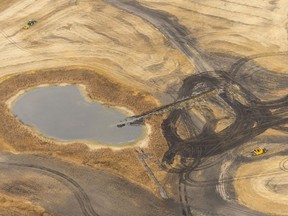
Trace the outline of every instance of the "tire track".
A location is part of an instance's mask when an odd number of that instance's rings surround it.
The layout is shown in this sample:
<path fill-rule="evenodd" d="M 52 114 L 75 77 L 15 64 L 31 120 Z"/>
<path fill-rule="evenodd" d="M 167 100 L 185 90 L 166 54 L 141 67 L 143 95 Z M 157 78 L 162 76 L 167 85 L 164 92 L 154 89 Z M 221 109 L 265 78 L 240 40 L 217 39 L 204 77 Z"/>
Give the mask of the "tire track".
<path fill-rule="evenodd" d="M 288 172 L 288 158 L 284 159 L 279 163 L 279 168 L 283 171 Z"/>
<path fill-rule="evenodd" d="M 258 58 L 268 57 L 277 56 L 283 56 L 288 55 L 288 52 L 270 52 L 268 53 L 262 53 L 242 58 L 232 65 L 229 71 L 229 74 L 231 74 L 231 76 L 235 77 L 240 70 L 244 65 L 250 61 L 254 60 Z"/>
<path fill-rule="evenodd" d="M 209 63 L 202 58 L 202 52 L 199 47 L 197 47 L 196 41 L 191 35 L 185 26 L 182 25 L 177 22 L 177 18 L 169 14 L 162 11 L 156 10 L 146 7 L 142 5 L 137 1 L 117 0 L 105 0 L 105 2 L 114 6 L 121 9 L 140 17 L 151 24 L 163 34 L 167 39 L 171 43 L 181 52 L 183 53 L 196 68 L 198 73 L 213 70 Z"/>
<path fill-rule="evenodd" d="M 32 52 L 26 50 L 26 49 L 19 45 L 11 38 L 2 30 L 0 30 L 0 32 L 3 36 L 4 37 L 12 44 L 20 50 L 25 52 L 28 53 L 32 54 Z"/>
<path fill-rule="evenodd" d="M 283 169 L 283 164 L 279 164 L 281 171 L 267 172 L 267 173 L 251 175 L 244 176 L 238 177 L 222 178 L 221 181 L 223 183 L 230 183 L 234 181 L 250 179 L 261 177 L 275 176 L 275 175 L 283 173 L 283 171 L 288 172 L 288 168 L 285 167 L 288 166 L 288 159 L 285 159 L 287 164 Z M 187 183 L 189 186 L 196 187 L 200 187 L 213 186 L 218 184 L 218 180 L 216 179 L 214 180 L 198 181 L 195 180 L 190 177 L 187 181 Z"/>
<path fill-rule="evenodd" d="M 91 202 L 88 196 L 85 192 L 83 188 L 74 180 L 68 176 L 56 170 L 51 169 L 46 167 L 29 164 L 7 163 L 9 162 L 0 162 L 1 166 L 2 165 L 27 168 L 34 169 L 43 172 L 47 175 L 51 177 L 65 185 L 74 195 L 78 202 L 82 212 L 84 216 L 98 216 L 100 215 L 96 213 L 91 204 Z"/>
<path fill-rule="evenodd" d="M 204 52 L 197 47 L 197 43 L 185 27 L 181 25 L 177 22 L 177 18 L 165 12 L 145 7 L 136 1 L 122 0 L 105 0 L 105 2 L 142 18 L 146 21 L 150 23 L 162 33 L 168 41 L 187 57 L 196 68 L 196 72 L 200 73 L 199 75 L 186 78 L 183 82 L 182 86 L 178 92 L 178 99 L 191 96 L 194 91 L 203 92 L 203 89 L 197 88 L 197 84 L 201 83 L 209 89 L 221 89 L 221 93 L 209 100 L 210 103 L 220 106 L 228 112 L 232 110 L 235 117 L 235 121 L 225 129 L 217 133 L 215 131 L 215 117 L 203 114 L 206 121 L 198 134 L 195 133 L 198 129 L 194 119 L 191 121 L 184 118 L 189 111 L 187 107 L 182 109 L 172 110 L 168 117 L 163 122 L 161 126 L 163 134 L 167 141 L 169 149 L 164 155 L 162 161 L 171 172 L 179 174 L 178 190 L 180 203 L 182 208 L 182 215 L 187 216 L 191 216 L 193 207 L 189 200 L 187 189 L 189 185 L 189 174 L 206 162 L 211 156 L 224 154 L 229 150 L 241 145 L 266 131 L 268 129 L 274 127 L 278 127 L 288 122 L 288 114 L 285 110 L 288 100 L 286 99 L 280 103 L 274 101 L 270 101 L 264 104 L 252 93 L 234 79 L 239 70 L 248 62 L 256 58 L 281 55 L 288 55 L 288 52 L 258 54 L 241 59 L 232 65 L 228 73 L 221 71 L 215 71 L 203 57 Z M 222 210 L 226 208 L 226 213 L 230 211 L 240 215 L 259 215 L 253 211 L 234 203 L 223 201 L 226 203 L 225 207 L 220 201 L 218 206 L 208 206 L 202 212 L 213 212 L 213 215 L 222 215 Z M 177 133 L 177 122 L 179 119 L 189 130 L 191 139 L 182 140 Z M 181 158 L 177 167 L 171 167 L 177 155 Z M 192 163 L 187 164 L 187 158 L 194 159 Z M 278 114 L 273 109 L 280 110 Z M 204 166 L 213 166 L 209 163 Z M 221 181 L 225 182 L 224 176 Z M 213 191 L 213 195 L 218 192 Z"/>
<path fill-rule="evenodd" d="M 189 96 L 193 92 L 197 91 L 197 86 L 200 83 L 209 88 L 221 88 L 222 90 L 219 96 L 233 111 L 235 117 L 235 121 L 225 129 L 217 133 L 215 131 L 215 125 L 213 125 L 216 117 L 209 113 L 203 113 L 206 122 L 201 132 L 190 139 L 182 140 L 176 133 L 177 128 L 176 122 L 180 120 L 183 113 L 190 112 L 185 108 L 171 112 L 167 119 L 163 121 L 162 126 L 163 133 L 169 144 L 169 149 L 162 158 L 165 163 L 173 162 L 176 155 L 180 155 L 180 165 L 169 171 L 178 173 L 182 181 L 178 188 L 184 216 L 191 212 L 193 208 L 187 199 L 187 187 L 202 187 L 211 186 L 215 187 L 214 193 L 220 193 L 225 203 L 224 211 L 232 211 L 236 214 L 243 215 L 257 215 L 259 214 L 237 204 L 230 196 L 225 189 L 224 183 L 231 183 L 236 178 L 228 178 L 220 175 L 220 179 L 211 181 L 197 182 L 188 177 L 190 173 L 203 165 L 208 158 L 214 155 L 225 155 L 226 151 L 241 145 L 262 133 L 269 128 L 279 126 L 288 122 L 288 113 L 286 109 L 288 97 L 285 97 L 278 100 L 263 102 L 230 77 L 227 73 L 220 71 L 215 71 L 214 73 L 208 72 L 193 76 L 184 80 L 183 86 L 180 88 L 178 97 L 180 98 Z M 194 129 L 195 125 L 189 121 L 182 120 L 182 124 L 186 124 L 186 127 Z M 241 103 L 232 95 L 239 95 L 245 99 L 245 104 Z M 185 158 L 194 158 L 193 164 L 185 165 Z M 217 214 L 223 212 L 220 206 Z M 270 173 L 274 175 L 283 171 Z M 217 205 L 211 209 L 218 210 Z M 212 166 L 216 162 L 209 164 L 205 165 Z M 188 205 L 190 210 L 186 210 Z M 183 175 L 189 178 L 183 178 Z M 243 179 L 249 177 L 242 177 Z M 186 189 L 184 191 L 184 184 Z"/>
<path fill-rule="evenodd" d="M 182 215 L 185 216 L 193 216 L 191 212 L 191 211 L 188 200 L 186 184 L 185 179 L 185 174 L 180 174 L 179 178 L 178 187 L 179 196 L 179 200 L 181 204 L 182 210 Z"/>

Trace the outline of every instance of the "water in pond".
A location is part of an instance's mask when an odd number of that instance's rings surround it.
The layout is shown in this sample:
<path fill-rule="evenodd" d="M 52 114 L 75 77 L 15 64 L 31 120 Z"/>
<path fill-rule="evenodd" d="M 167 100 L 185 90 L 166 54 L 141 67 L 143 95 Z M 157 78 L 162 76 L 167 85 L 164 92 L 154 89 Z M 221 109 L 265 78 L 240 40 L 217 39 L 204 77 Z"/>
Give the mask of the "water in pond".
<path fill-rule="evenodd" d="M 57 86 L 41 87 L 33 89 L 23 94 L 17 99 L 12 108 L 13 114 L 25 124 L 29 125 L 36 128 L 44 135 L 62 140 L 91 140 L 107 144 L 118 144 L 131 142 L 136 140 L 143 134 L 143 127 L 133 126 L 126 126 L 122 128 L 119 128 L 115 125 L 128 116 L 117 110 L 105 106 L 95 102 L 90 102 L 85 99 L 77 86 L 70 85 L 68 86 Z"/>

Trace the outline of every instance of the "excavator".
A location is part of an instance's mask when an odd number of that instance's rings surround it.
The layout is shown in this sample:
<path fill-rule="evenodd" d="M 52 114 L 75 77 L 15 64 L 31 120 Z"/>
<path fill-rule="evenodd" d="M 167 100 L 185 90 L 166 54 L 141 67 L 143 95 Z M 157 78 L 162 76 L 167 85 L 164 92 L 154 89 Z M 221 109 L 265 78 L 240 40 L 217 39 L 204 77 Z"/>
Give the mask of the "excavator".
<path fill-rule="evenodd" d="M 37 21 L 33 19 L 29 19 L 31 20 L 28 20 L 27 24 L 22 28 L 25 30 L 27 30 L 37 22 Z"/>
<path fill-rule="evenodd" d="M 267 152 L 268 150 L 265 148 L 264 148 L 259 147 L 255 149 L 251 152 L 252 156 L 262 155 L 263 154 Z"/>

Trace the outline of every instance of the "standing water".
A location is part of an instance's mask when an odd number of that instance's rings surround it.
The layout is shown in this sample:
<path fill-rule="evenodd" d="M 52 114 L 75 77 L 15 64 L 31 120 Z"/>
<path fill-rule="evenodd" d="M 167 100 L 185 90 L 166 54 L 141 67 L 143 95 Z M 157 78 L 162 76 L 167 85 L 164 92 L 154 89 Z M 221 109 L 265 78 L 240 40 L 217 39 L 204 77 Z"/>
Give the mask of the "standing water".
<path fill-rule="evenodd" d="M 30 90 L 19 97 L 15 102 L 12 108 L 12 113 L 25 124 L 32 126 L 46 136 L 66 141 L 69 140 L 86 140 L 99 142 L 105 144 L 122 144 L 132 142 L 138 139 L 143 133 L 143 127 L 135 126 L 126 126 L 122 128 L 118 128 L 116 125 L 122 120 L 127 117 L 124 113 L 96 102 L 90 102 L 85 99 L 77 86 L 70 85 L 68 86 L 55 86 L 41 87 Z"/>

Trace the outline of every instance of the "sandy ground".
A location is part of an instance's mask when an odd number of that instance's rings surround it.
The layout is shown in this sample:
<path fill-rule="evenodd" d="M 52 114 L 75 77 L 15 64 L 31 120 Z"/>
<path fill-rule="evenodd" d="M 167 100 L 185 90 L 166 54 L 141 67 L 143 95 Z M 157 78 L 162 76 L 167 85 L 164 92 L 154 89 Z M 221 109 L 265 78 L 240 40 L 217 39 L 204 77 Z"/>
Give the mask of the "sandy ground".
<path fill-rule="evenodd" d="M 61 0 L 56 2 L 48 0 L 37 2 L 33 0 L 26 0 L 21 2 L 13 1 L 1 2 L 1 20 L 9 20 L 9 25 L 0 24 L 0 48 L 1 52 L 0 75 L 1 82 L 8 79 L 10 74 L 17 74 L 25 72 L 33 73 L 38 70 L 61 67 L 72 68 L 92 69 L 106 77 L 115 79 L 118 83 L 124 83 L 132 89 L 138 89 L 131 94 L 141 94 L 142 90 L 153 92 L 164 92 L 167 86 L 180 82 L 182 78 L 193 71 L 193 66 L 178 50 L 169 45 L 161 33 L 156 30 L 152 25 L 139 18 L 100 1 L 67 1 Z M 97 163 L 98 168 L 108 168 L 114 173 L 125 177 L 148 188 L 157 194 L 157 188 L 146 173 L 145 169 L 138 161 L 138 156 L 134 149 L 129 149 L 119 152 L 105 148 L 93 153 L 83 145 L 77 146 L 71 144 L 71 151 L 66 151 L 65 156 L 54 148 L 50 154 L 88 165 L 93 166 Z M 162 136 L 155 139 L 158 145 L 162 145 L 163 150 L 157 150 L 152 155 L 157 161 L 162 157 L 165 143 Z M 24 151 L 14 146 L 16 142 L 4 140 L 2 142 L 3 149 L 11 151 Z M 22 28 L 30 18 L 37 19 L 37 24 L 26 31 Z M 164 173 L 157 167 L 156 174 L 160 179 L 164 179 Z M 118 166 L 113 168 L 112 159 L 123 166 L 124 170 Z M 75 151 L 83 155 L 82 159 L 73 156 Z M 131 161 L 135 161 L 133 172 L 129 167 Z M 132 111 L 140 111 L 139 107 L 131 106 Z M 152 133 L 155 138 L 158 129 Z M 123 103 L 119 105 L 127 107 L 127 103 Z M 79 148 L 83 148 L 85 153 L 81 152 Z M 130 174 L 135 177 L 130 178 Z M 122 155 L 126 156 L 125 160 Z"/>
<path fill-rule="evenodd" d="M 141 154 L 139 146 L 116 151 L 108 148 L 92 150 L 84 144 L 76 143 L 65 145 L 35 135 L 12 116 L 6 104 L 7 100 L 16 95 L 19 91 L 42 84 L 53 83 L 74 83 L 88 85 L 88 96 L 108 104 L 125 107 L 137 114 L 176 99 L 184 79 L 202 70 L 222 70 L 232 74 L 240 84 L 263 101 L 275 100 L 287 95 L 287 18 L 288 6 L 285 0 L 274 1 L 264 0 L 248 1 L 224 0 L 207 0 L 203 1 L 189 0 L 139 0 L 140 7 L 136 1 L 118 0 L 93 1 L 89 0 L 60 0 L 56 2 L 50 0 L 34 1 L 36 0 L 5 1 L 0 4 L 0 19 L 10 21 L 0 23 L 0 95 L 0 112 L 2 123 L 0 129 L 0 151 L 31 154 L 40 154 L 85 166 L 107 170 L 145 188 L 159 197 L 159 188 L 139 158 L 144 158 L 156 177 L 165 188 L 168 194 L 181 204 L 182 214 L 190 216 L 193 208 L 196 215 L 211 215 L 216 212 L 221 214 L 233 211 L 238 215 L 259 215 L 263 212 L 283 215 L 282 209 L 287 210 L 287 195 L 286 162 L 279 156 L 287 139 L 287 132 L 273 129 L 268 129 L 263 136 L 254 138 L 249 145 L 249 150 L 259 144 L 268 146 L 274 158 L 241 165 L 237 172 L 237 181 L 234 186 L 242 206 L 237 205 L 238 200 L 234 200 L 235 207 L 227 195 L 233 190 L 231 185 L 222 182 L 225 177 L 233 178 L 232 173 L 224 173 L 235 165 L 231 158 L 213 168 L 192 173 L 191 177 L 207 179 L 221 182 L 217 185 L 214 183 L 203 189 L 200 184 L 195 187 L 180 181 L 163 170 L 161 160 L 168 147 L 161 130 L 163 119 L 160 115 L 147 121 L 151 128 L 151 134 L 146 138 L 148 145 Z M 211 101 L 189 110 L 203 123 L 207 114 L 212 113 L 211 119 L 215 118 L 215 132 L 221 132 L 234 121 L 234 113 L 212 105 Z M 184 140 L 191 136 L 191 128 L 186 128 L 182 118 L 175 126 L 177 134 Z M 21 29 L 31 17 L 39 22 L 28 30 Z M 247 104 L 243 97 L 231 94 L 229 96 Z M 194 193 L 203 195 L 203 199 L 193 200 Z M 0 203 L 1 211 L 12 203 Z M 258 177 L 252 179 L 240 177 L 254 174 Z M 99 84 L 89 89 L 89 81 Z M 51 71 L 62 73 L 55 76 L 49 75 Z M 26 208 L 30 209 L 33 204 L 25 202 Z M 284 108 L 280 114 L 284 118 L 286 114 Z M 11 215 L 18 209 L 16 204 L 13 208 Z M 7 197 L 7 200 L 18 199 L 20 197 Z M 256 197 L 257 202 L 251 203 L 252 197 Z M 273 178 L 267 174 L 276 172 Z M 232 86 L 229 92 L 237 91 Z M 151 204 L 144 199 L 145 206 Z M 188 176 L 178 176 L 182 180 Z M 212 156 L 208 161 L 215 162 Z"/>
<path fill-rule="evenodd" d="M 53 1 L 45 0 L 40 3 L 33 0 L 25 0 L 14 4 L 10 1 L 7 8 L 3 7 L 0 17 L 3 20 L 9 19 L 9 25 L 1 24 L 0 40 L 1 56 L 0 74 L 3 75 L 27 71 L 55 67 L 72 66 L 83 66 L 96 68 L 108 75 L 143 88 L 148 84 L 154 83 L 160 77 L 167 79 L 171 79 L 171 77 L 178 81 L 186 74 L 191 73 L 191 64 L 177 50 L 166 43 L 163 36 L 149 24 L 139 18 L 106 4 L 99 0 L 95 1 L 71 1 L 61 0 L 56 3 Z M 30 18 L 38 20 L 37 25 L 27 31 L 21 29 L 26 22 Z M 154 91 L 150 87 L 149 91 Z"/>
<path fill-rule="evenodd" d="M 150 215 L 157 216 L 163 214 L 163 215 L 176 216 L 177 209 L 175 203 L 168 200 L 160 199 L 150 192 L 120 177 L 115 176 L 109 172 L 81 165 L 80 166 L 70 163 L 64 162 L 56 158 L 52 158 L 48 156 L 40 155 L 22 154 L 20 155 L 6 154 L 0 156 L 0 194 L 4 194 L 17 200 L 27 203 L 27 205 L 33 203 L 36 210 L 44 212 L 43 207 L 49 214 L 56 215 L 68 215 L 72 216 L 87 215 L 95 216 L 100 215 L 104 216 L 115 215 L 119 216 L 132 215 L 137 215 L 141 216 Z M 25 215 L 30 216 L 31 209 L 27 208 L 26 213 L 24 208 L 20 215 Z M 21 202 L 15 204 L 21 207 Z"/>
<path fill-rule="evenodd" d="M 160 0 L 141 0 L 140 2 L 149 7 L 162 10 L 174 15 L 178 18 L 180 22 L 190 30 L 191 36 L 197 38 L 197 41 L 202 48 L 211 52 L 229 53 L 233 55 L 242 55 L 247 56 L 260 53 L 265 53 L 285 51 L 288 44 L 287 37 L 287 3 L 285 0 L 275 1 L 264 1 L 260 0 L 250 1 L 246 0 L 241 2 L 237 1 L 208 0 L 201 2 L 194 0 L 184 0 L 180 1 L 170 0 L 166 1 Z"/>
<path fill-rule="evenodd" d="M 237 171 L 235 185 L 236 190 L 240 203 L 258 211 L 264 211 L 270 214 L 275 215 L 288 215 L 288 208 L 287 204 L 288 200 L 288 192 L 287 188 L 288 182 L 288 158 L 284 156 L 280 157 L 281 156 L 268 159 L 250 163 L 242 165 Z"/>

